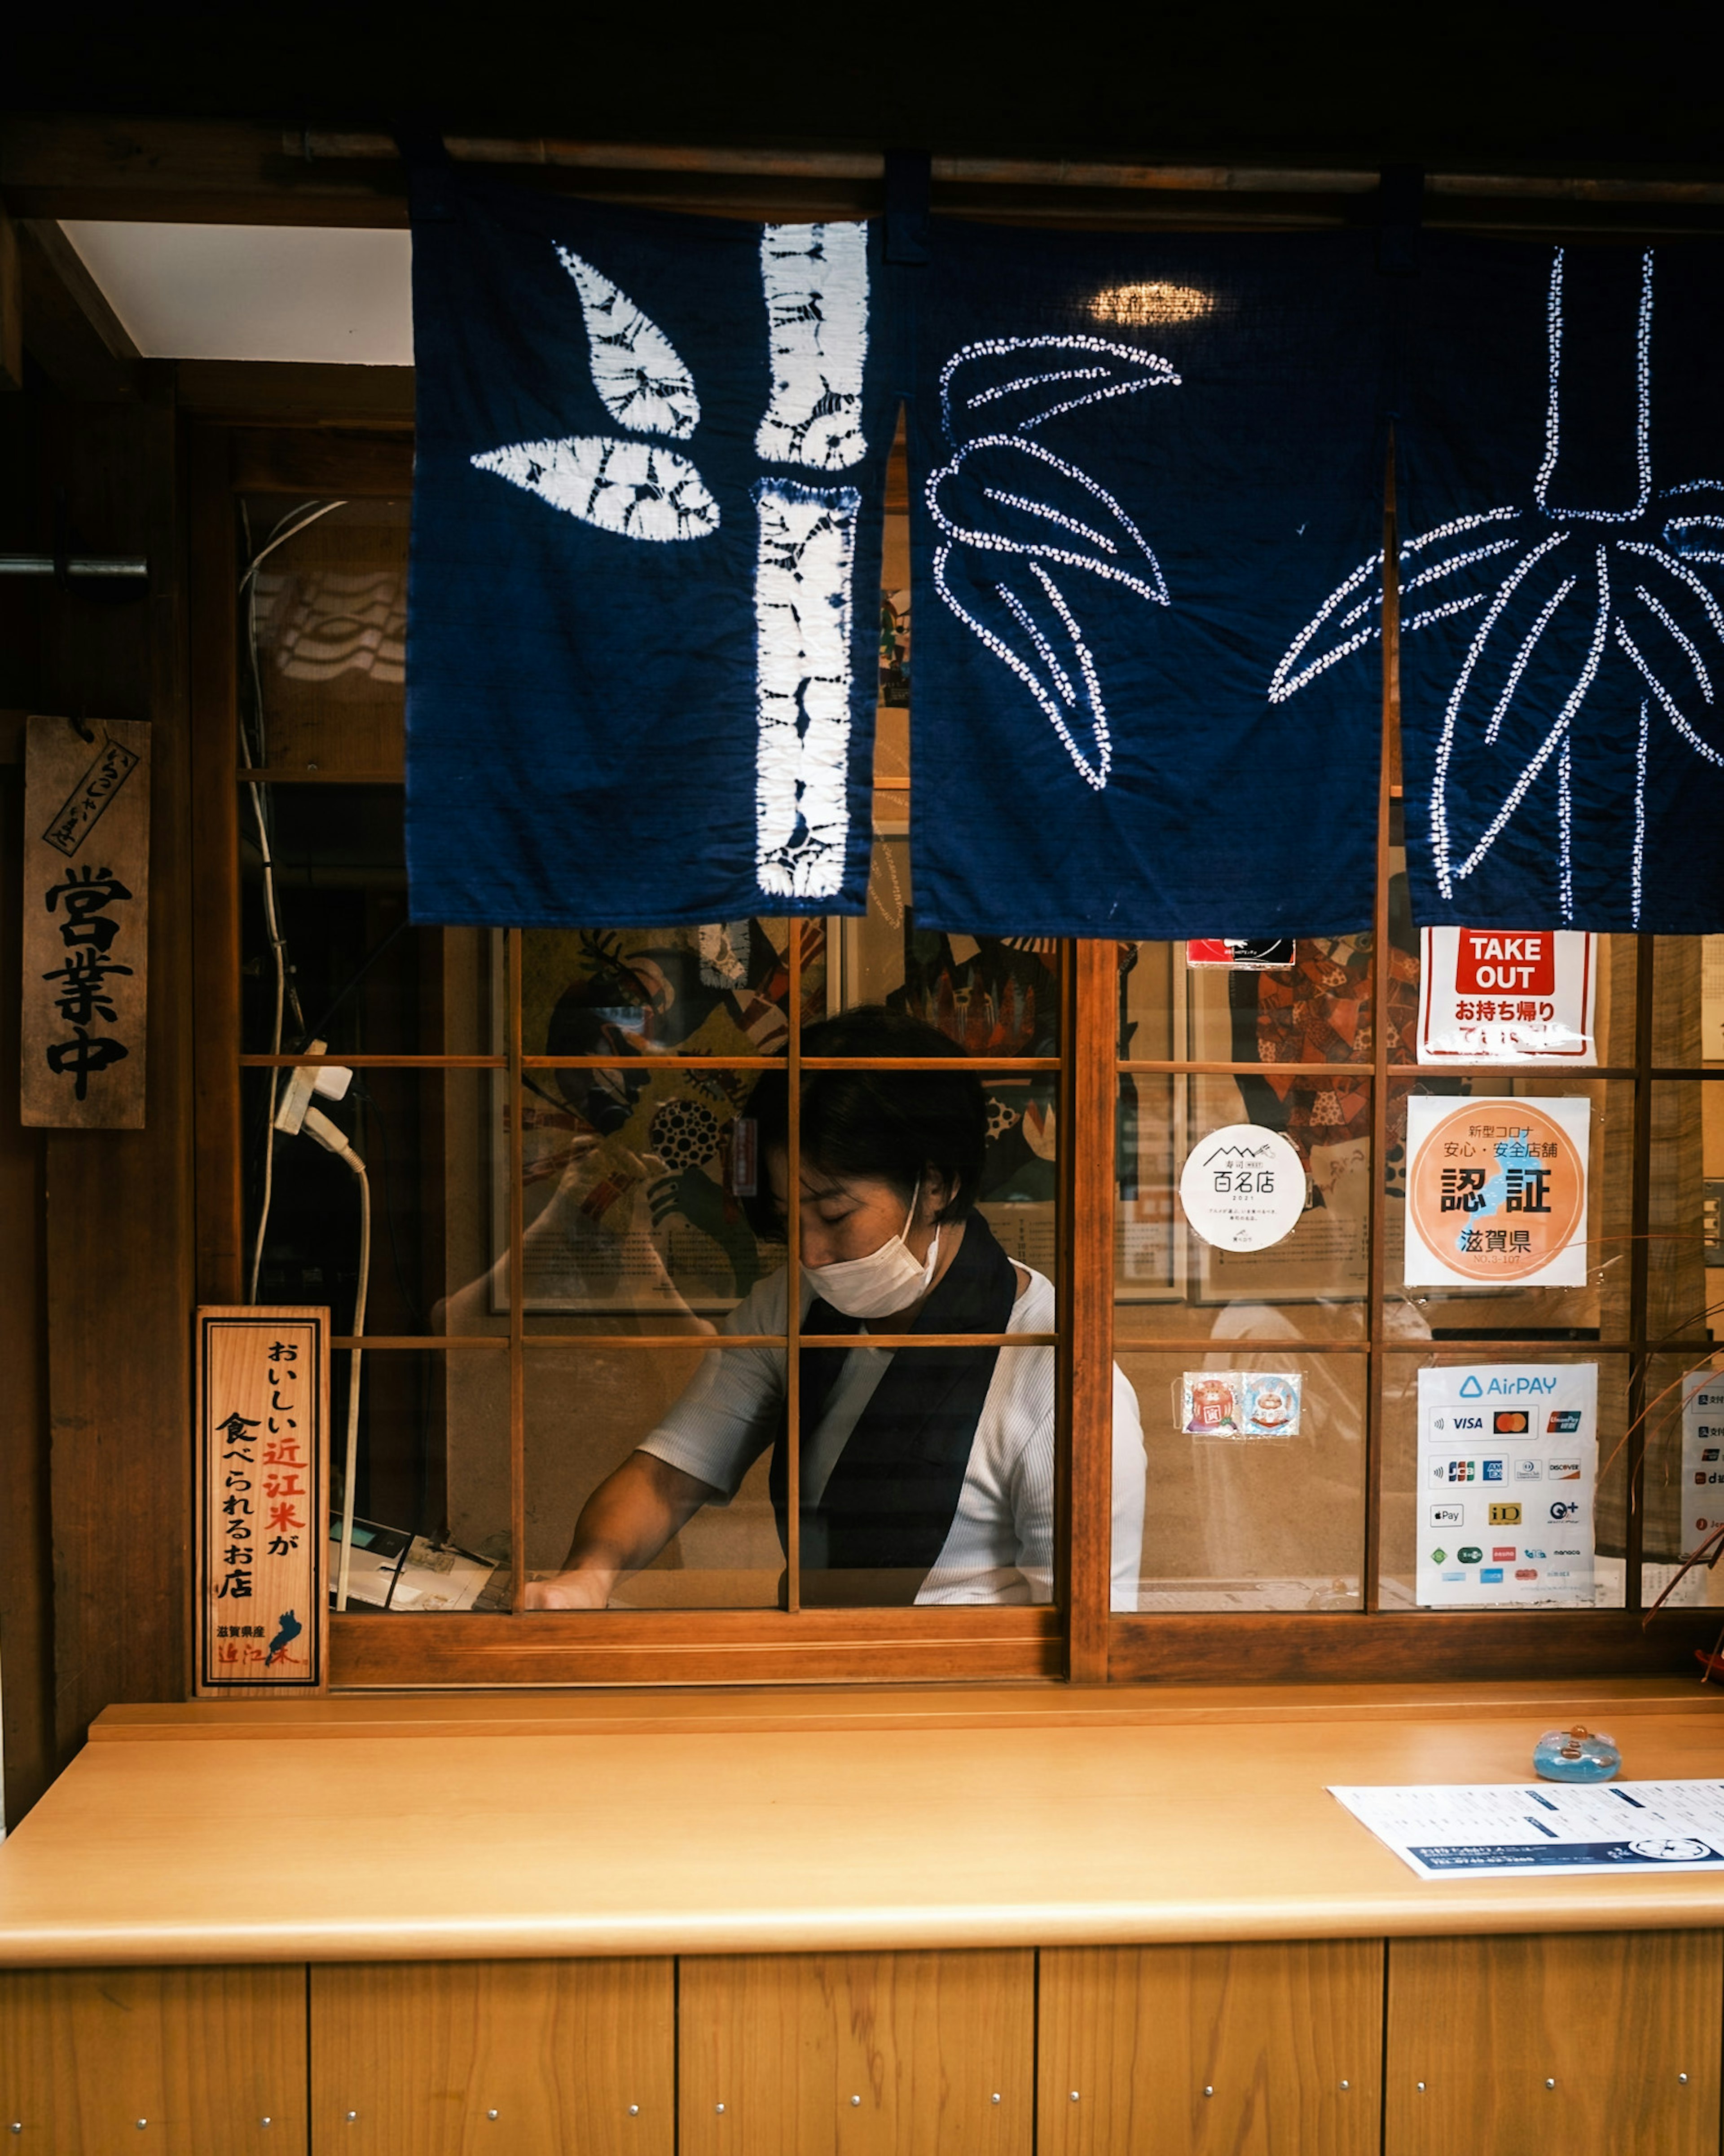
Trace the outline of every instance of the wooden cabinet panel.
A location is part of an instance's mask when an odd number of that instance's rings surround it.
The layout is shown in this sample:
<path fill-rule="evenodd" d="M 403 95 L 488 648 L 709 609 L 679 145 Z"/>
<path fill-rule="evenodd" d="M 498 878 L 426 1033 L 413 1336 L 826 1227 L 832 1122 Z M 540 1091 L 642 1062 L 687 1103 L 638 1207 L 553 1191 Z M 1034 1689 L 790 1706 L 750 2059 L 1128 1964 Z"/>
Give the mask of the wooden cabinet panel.
<path fill-rule="evenodd" d="M 313 2156 L 669 2156 L 673 2146 L 674 1984 L 671 1962 L 661 1959 L 319 1965 L 310 1972 L 311 2114 Z"/>
<path fill-rule="evenodd" d="M 304 1966 L 30 1971 L 0 1974 L 0 2148 L 59 2156 L 208 2156 L 260 2151 L 262 2156 L 300 2156 L 306 2145 L 306 1974 Z"/>
<path fill-rule="evenodd" d="M 1379 2145 L 1383 1945 L 1367 1940 L 1205 1946 L 1044 1950 L 1039 1960 L 1039 2156 L 1367 2156 Z"/>
<path fill-rule="evenodd" d="M 1028 1950 L 686 1958 L 680 1964 L 680 2156 L 1030 2156 L 1033 2123 L 1034 1953 Z"/>
<path fill-rule="evenodd" d="M 1389 1947 L 1385 2156 L 1450 2156 L 1461 2148 L 1487 2156 L 1617 2156 L 1628 2148 L 1668 2156 L 1716 2156 L 1720 2143 L 1720 2030 L 1724 1998 L 1724 1935 L 1716 1932 L 1511 1936 L 1393 1941 Z"/>

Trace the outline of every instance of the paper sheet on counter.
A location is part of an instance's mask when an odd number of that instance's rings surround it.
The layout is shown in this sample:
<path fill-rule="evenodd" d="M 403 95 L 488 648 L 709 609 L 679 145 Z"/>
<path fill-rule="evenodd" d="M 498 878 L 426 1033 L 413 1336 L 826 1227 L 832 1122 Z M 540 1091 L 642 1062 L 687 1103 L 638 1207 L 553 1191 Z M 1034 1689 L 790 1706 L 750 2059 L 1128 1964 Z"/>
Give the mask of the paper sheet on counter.
<path fill-rule="evenodd" d="M 1724 1869 L 1724 1781 L 1687 1779 L 1635 1783 L 1332 1787 L 1328 1792 L 1423 1878 Z"/>

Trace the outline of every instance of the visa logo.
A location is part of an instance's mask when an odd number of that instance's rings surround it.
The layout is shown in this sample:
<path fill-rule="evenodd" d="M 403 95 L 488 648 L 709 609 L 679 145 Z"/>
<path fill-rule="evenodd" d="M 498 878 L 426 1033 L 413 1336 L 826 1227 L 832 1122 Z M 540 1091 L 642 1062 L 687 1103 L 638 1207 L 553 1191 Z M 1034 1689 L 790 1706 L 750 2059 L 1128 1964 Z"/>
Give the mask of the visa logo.
<path fill-rule="evenodd" d="M 1457 1416 L 1450 1418 L 1451 1427 L 1457 1431 L 1476 1431 L 1483 1429 L 1483 1416 Z"/>

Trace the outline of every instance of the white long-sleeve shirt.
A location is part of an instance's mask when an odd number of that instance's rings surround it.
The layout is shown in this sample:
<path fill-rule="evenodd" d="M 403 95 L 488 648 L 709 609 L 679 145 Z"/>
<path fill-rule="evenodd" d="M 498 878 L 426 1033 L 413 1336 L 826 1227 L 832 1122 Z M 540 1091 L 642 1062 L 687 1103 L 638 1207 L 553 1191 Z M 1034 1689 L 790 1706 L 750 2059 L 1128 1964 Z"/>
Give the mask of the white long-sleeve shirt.
<path fill-rule="evenodd" d="M 916 1596 L 917 1604 L 1044 1604 L 1052 1599 L 1056 1371 L 1054 1349 L 1001 1348 L 980 1414 L 955 1514 L 944 1543 Z M 709 1352 L 695 1378 L 639 1448 L 719 1490 L 727 1503 L 756 1459 L 774 1441 L 784 1413 L 785 1356 L 782 1348 L 736 1348 Z M 1112 1604 L 1116 1609 L 1137 1608 L 1145 1494 L 1145 1455 L 1137 1397 L 1123 1373 L 1115 1368 L 1113 1408 Z M 804 1502 L 817 1503 L 867 1403 L 892 1358 L 892 1352 L 857 1346 L 847 1353 L 808 1449 L 803 1480 Z M 782 1334 L 786 1327 L 786 1272 L 782 1270 L 758 1283 L 724 1321 L 721 1329 L 735 1334 Z M 1022 1267 L 1029 1279 L 1008 1320 L 1008 1332 L 1050 1332 L 1055 1329 L 1055 1291 L 1046 1276 Z M 805 1277 L 800 1301 L 804 1316 L 816 1292 Z"/>

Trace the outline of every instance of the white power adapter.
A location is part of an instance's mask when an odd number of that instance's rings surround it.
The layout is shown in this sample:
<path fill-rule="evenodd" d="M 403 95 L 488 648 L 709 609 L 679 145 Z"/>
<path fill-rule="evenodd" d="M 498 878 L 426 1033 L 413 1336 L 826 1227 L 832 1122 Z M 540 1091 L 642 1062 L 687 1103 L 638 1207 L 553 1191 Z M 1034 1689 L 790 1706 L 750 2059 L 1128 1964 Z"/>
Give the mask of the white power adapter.
<path fill-rule="evenodd" d="M 358 1171 L 359 1161 L 345 1134 L 313 1105 L 314 1096 L 338 1101 L 345 1097 L 351 1084 L 354 1073 L 348 1066 L 330 1065 L 321 1066 L 298 1066 L 292 1070 L 274 1120 L 275 1131 L 290 1136 L 304 1132 Z M 326 1042 L 318 1039 L 310 1043 L 306 1053 L 321 1055 L 327 1052 Z"/>

